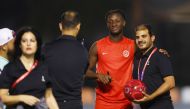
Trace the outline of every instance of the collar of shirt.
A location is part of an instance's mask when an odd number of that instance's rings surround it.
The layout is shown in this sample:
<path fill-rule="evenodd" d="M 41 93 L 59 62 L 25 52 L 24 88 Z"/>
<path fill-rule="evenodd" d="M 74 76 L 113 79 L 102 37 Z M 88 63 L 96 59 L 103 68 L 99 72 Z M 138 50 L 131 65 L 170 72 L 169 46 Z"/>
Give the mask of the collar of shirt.
<path fill-rule="evenodd" d="M 26 70 L 26 67 L 25 69 L 24 65 L 18 57 L 15 61 L 16 65 L 18 68 L 18 69 L 22 70 Z"/>
<path fill-rule="evenodd" d="M 149 57 L 149 56 L 155 47 L 154 45 L 148 52 L 141 56 L 144 57 Z"/>
<path fill-rule="evenodd" d="M 77 38 L 73 36 L 69 35 L 61 35 L 63 36 L 59 36 L 58 39 L 62 39 L 73 40 L 77 40 Z"/>
<path fill-rule="evenodd" d="M 5 58 L 1 56 L 0 55 L 0 59 L 3 60 L 8 63 L 9 62 L 8 59 Z"/>
<path fill-rule="evenodd" d="M 27 70 L 24 65 L 18 57 L 15 61 L 15 63 L 19 70 L 22 70 L 27 71 Z"/>
<path fill-rule="evenodd" d="M 153 46 L 149 51 L 144 54 L 144 56 L 149 57 L 149 56 L 152 51 L 153 49 L 154 51 L 155 46 Z"/>
<path fill-rule="evenodd" d="M 9 61 L 5 58 L 1 56 L 0 57 L 0 69 L 2 70 L 6 64 L 8 64 Z"/>

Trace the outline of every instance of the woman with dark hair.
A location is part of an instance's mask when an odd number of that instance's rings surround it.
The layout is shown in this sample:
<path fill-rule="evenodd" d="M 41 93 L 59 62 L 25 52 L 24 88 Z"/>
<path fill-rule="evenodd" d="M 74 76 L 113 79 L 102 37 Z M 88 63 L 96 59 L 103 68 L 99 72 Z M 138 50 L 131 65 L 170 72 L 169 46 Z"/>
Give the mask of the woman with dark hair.
<path fill-rule="evenodd" d="M 24 27 L 22 28 L 17 32 L 16 36 L 17 38 L 15 40 L 15 45 L 14 43 L 15 48 L 14 59 L 15 59 L 21 56 L 23 51 L 22 50 L 20 46 L 22 40 L 22 36 L 26 33 L 31 34 L 34 36 L 36 42 L 37 42 L 36 46 L 37 44 L 37 49 L 34 54 L 34 59 L 40 60 L 41 52 L 41 48 L 42 42 L 41 38 L 39 34 L 36 30 L 31 27 Z"/>
<path fill-rule="evenodd" d="M 25 109 L 36 109 L 37 107 L 41 109 L 46 109 L 42 107 L 47 105 L 42 105 L 40 104 L 45 104 L 45 100 L 46 102 L 48 107 L 45 108 L 55 109 L 58 108 L 57 104 L 55 100 L 50 87 L 49 88 L 50 83 L 48 77 L 48 71 L 46 66 L 44 66 L 40 60 L 41 45 L 42 43 L 41 39 L 38 34 L 33 28 L 29 27 L 23 27 L 17 33 L 14 45 L 15 46 L 14 59 L 13 61 L 6 65 L 2 73 L 0 80 L 1 80 L 0 87 L 0 96 L 2 97 L 2 101 L 7 105 L 8 109 L 16 109 L 20 106 L 21 106 Z M 40 98 L 44 98 L 45 95 L 44 103 Z"/>

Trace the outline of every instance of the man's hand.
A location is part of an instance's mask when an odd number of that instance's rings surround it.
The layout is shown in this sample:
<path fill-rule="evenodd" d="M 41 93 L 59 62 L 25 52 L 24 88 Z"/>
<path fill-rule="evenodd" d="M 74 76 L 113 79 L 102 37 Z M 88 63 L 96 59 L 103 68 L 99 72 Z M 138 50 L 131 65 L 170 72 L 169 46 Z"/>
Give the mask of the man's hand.
<path fill-rule="evenodd" d="M 147 94 L 144 92 L 143 91 L 144 97 L 142 99 L 138 100 L 136 100 L 132 101 L 138 104 L 146 102 L 153 100 L 153 97 L 152 96 Z"/>
<path fill-rule="evenodd" d="M 111 83 L 111 76 L 109 75 L 109 71 L 107 74 L 97 73 L 97 77 L 98 81 L 102 82 L 104 85 L 109 85 L 107 84 Z"/>
<path fill-rule="evenodd" d="M 32 106 L 39 102 L 40 100 L 37 98 L 33 96 L 29 95 L 19 95 L 19 100 L 24 103 L 30 106 Z"/>
<path fill-rule="evenodd" d="M 169 52 L 168 54 L 167 50 L 163 49 L 159 49 L 159 52 L 165 54 L 163 55 L 167 55 L 167 57 L 170 57 Z"/>

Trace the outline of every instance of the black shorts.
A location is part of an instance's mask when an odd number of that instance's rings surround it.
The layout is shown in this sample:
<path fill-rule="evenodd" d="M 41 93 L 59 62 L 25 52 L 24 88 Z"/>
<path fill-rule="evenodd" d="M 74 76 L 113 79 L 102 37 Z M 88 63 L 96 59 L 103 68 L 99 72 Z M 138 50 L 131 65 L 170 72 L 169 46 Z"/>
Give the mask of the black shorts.
<path fill-rule="evenodd" d="M 160 101 L 155 101 L 147 103 L 144 103 L 140 105 L 141 107 L 141 109 L 174 109 L 173 105 L 171 100 L 158 100 Z"/>
<path fill-rule="evenodd" d="M 83 109 L 82 102 L 81 100 L 69 100 L 71 101 L 64 100 L 66 101 L 58 102 L 59 109 Z"/>

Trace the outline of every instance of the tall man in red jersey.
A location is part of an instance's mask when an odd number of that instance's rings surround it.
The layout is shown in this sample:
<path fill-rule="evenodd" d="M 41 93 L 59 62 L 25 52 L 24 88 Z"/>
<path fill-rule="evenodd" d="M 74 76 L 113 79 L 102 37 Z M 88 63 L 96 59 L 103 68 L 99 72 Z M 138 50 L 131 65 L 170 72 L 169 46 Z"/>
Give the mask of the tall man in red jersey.
<path fill-rule="evenodd" d="M 123 35 L 123 31 L 126 23 L 125 21 L 125 17 L 124 13 L 120 10 L 112 10 L 108 12 L 106 16 L 107 26 L 109 30 L 110 34 L 107 36 L 95 42 L 91 47 L 89 53 L 90 53 L 89 60 L 89 66 L 86 75 L 86 77 L 96 78 L 98 82 L 98 86 L 96 89 L 96 102 L 95 109 L 132 109 L 132 103 L 125 98 L 123 91 L 125 83 L 132 79 L 133 57 L 134 59 L 135 45 L 134 40 L 129 39 Z M 94 73 L 93 69 L 96 65 L 96 73 Z"/>

